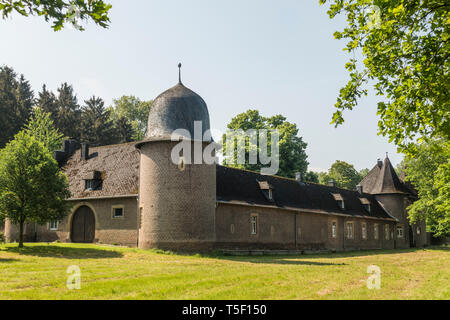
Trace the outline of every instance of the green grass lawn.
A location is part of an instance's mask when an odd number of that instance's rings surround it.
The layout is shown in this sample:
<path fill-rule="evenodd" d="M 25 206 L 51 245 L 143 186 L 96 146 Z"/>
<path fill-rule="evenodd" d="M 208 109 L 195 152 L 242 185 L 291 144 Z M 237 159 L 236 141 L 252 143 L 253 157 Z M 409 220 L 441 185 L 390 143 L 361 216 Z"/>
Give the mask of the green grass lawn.
<path fill-rule="evenodd" d="M 291 256 L 255 256 L 247 257 L 184 255 L 166 254 L 137 249 L 91 245 L 67 244 L 25 244 L 25 248 L 19 250 L 16 244 L 0 245 L 0 299 L 450 299 L 450 247 L 388 251 L 366 251 L 346 253 Z M 77 264 L 81 269 L 81 290 L 70 290 L 66 287 L 67 267 Z M 367 270 L 368 265 L 377 265 L 381 270 L 381 290 L 370 290 L 366 288 Z"/>

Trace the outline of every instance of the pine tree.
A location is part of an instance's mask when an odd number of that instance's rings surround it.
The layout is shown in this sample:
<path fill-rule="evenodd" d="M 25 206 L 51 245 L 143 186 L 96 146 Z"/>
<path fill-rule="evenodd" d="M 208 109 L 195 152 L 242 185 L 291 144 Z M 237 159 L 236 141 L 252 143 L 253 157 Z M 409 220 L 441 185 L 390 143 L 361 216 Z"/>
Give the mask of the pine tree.
<path fill-rule="evenodd" d="M 42 91 L 38 93 L 38 97 L 36 100 L 36 106 L 40 108 L 43 112 L 50 113 L 50 117 L 55 123 L 58 113 L 58 102 L 56 97 L 54 93 L 48 90 L 47 89 L 46 85 L 44 84 L 42 88 Z"/>
<path fill-rule="evenodd" d="M 29 118 L 33 104 L 34 96 L 29 83 L 22 74 L 17 80 L 17 75 L 11 67 L 4 66 L 0 68 L 0 126 L 1 130 L 0 137 L 0 148 L 6 145 L 23 126 Z"/>
<path fill-rule="evenodd" d="M 73 87 L 64 82 L 58 90 L 57 107 L 58 108 L 57 113 L 54 117 L 55 125 L 65 136 L 79 140 L 80 138 L 80 130 L 79 125 L 81 117 L 81 110 L 77 100 L 76 96 L 73 91 Z"/>
<path fill-rule="evenodd" d="M 133 129 L 132 125 L 129 120 L 125 117 L 121 117 L 115 120 L 114 121 L 114 125 L 116 133 L 116 143 L 124 143 L 133 141 L 133 137 L 135 133 Z"/>
<path fill-rule="evenodd" d="M 82 126 L 81 133 L 81 141 L 87 142 L 91 145 L 95 146 L 111 144 L 116 142 L 115 131 L 114 124 L 110 117 L 110 111 L 105 109 L 103 99 L 93 96 L 90 99 L 85 101 L 86 106 L 83 108 L 81 122 Z"/>

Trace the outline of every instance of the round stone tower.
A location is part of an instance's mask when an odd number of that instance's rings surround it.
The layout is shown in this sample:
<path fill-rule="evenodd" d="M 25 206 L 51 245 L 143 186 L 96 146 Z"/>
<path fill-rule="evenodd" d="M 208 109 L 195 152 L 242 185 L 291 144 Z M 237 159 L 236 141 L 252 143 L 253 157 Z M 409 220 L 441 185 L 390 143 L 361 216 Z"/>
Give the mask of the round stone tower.
<path fill-rule="evenodd" d="M 201 97 L 183 85 L 180 80 L 177 85 L 159 95 L 154 101 L 149 115 L 148 128 L 145 140 L 135 144 L 140 151 L 139 216 L 139 248 L 157 248 L 169 250 L 200 251 L 211 249 L 215 241 L 216 169 L 216 163 L 206 163 L 195 158 L 213 143 L 211 137 L 203 134 L 210 129 L 210 123 L 207 105 Z M 172 134 L 176 130 L 180 132 L 178 140 L 174 141 Z M 180 150 L 181 143 L 185 149 Z"/>

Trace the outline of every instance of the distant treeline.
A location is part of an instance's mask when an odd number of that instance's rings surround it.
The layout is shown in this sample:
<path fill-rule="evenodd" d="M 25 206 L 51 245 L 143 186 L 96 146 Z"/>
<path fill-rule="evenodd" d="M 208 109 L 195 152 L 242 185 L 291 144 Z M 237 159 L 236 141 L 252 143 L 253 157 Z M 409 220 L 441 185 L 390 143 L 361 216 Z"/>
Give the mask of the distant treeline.
<path fill-rule="evenodd" d="M 18 75 L 11 67 L 3 66 L 0 70 L 0 148 L 4 147 L 25 125 L 33 113 L 33 107 L 40 107 L 43 111 L 48 112 L 56 127 L 65 137 L 88 143 L 94 146 L 113 144 L 140 140 L 144 137 L 147 125 L 148 114 L 153 101 L 143 101 L 133 96 L 123 96 L 113 101 L 112 105 L 106 108 L 103 99 L 94 95 L 81 105 L 78 101 L 73 87 L 65 82 L 60 85 L 55 93 L 47 89 L 46 85 L 35 95 L 29 83 L 23 75 Z"/>

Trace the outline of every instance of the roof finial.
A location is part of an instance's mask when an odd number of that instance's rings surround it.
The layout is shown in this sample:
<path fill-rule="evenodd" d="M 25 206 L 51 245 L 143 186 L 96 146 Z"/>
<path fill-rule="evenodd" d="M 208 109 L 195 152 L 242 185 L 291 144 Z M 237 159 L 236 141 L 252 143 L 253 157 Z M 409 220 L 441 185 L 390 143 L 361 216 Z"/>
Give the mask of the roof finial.
<path fill-rule="evenodd" d="M 180 63 L 178 64 L 179 72 L 179 84 L 182 84 L 181 77 L 181 70 L 182 64 Z"/>

